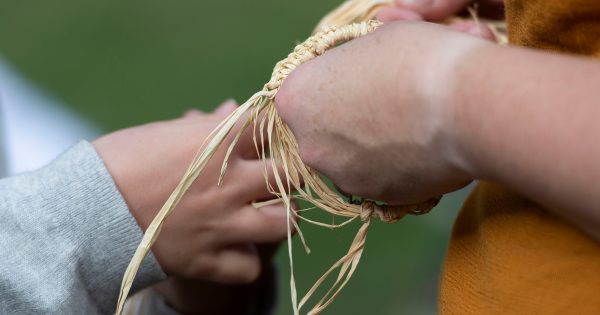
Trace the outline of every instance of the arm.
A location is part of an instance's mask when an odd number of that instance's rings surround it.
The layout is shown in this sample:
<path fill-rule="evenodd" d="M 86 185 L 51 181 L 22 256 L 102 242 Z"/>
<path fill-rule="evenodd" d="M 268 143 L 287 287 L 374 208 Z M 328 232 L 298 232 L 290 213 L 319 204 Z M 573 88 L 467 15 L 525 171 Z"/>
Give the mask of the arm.
<path fill-rule="evenodd" d="M 82 142 L 43 169 L 0 181 L 0 251 L 2 259 L 0 266 L 0 314 L 26 313 L 49 314 L 65 314 L 69 313 L 102 314 L 110 313 L 117 296 L 122 274 L 134 249 L 141 238 L 141 231 L 93 147 L 88 143 Z M 164 275 L 153 257 L 148 257 L 136 285 L 139 288 L 163 279 Z"/>
<path fill-rule="evenodd" d="M 457 65 L 449 82 L 458 82 L 447 96 L 447 104 L 453 105 L 449 128 L 462 158 L 460 165 L 473 177 L 501 182 L 527 195 L 576 223 L 593 236 L 600 240 L 600 145 L 598 139 L 600 132 L 600 62 L 592 59 L 564 56 L 517 48 L 486 46 L 472 52 Z"/>
<path fill-rule="evenodd" d="M 340 187 L 349 193 L 395 204 L 409 204 L 460 188 L 474 179 L 490 179 L 505 183 L 575 222 L 590 233 L 600 229 L 600 149 L 594 137 L 600 130 L 597 124 L 600 74 L 600 63 L 595 60 L 569 56 L 559 56 L 527 49 L 498 46 L 441 26 L 425 23 L 391 23 L 374 33 L 341 46 L 301 66 L 290 75 L 277 96 L 278 111 L 296 134 L 304 161 L 326 174 Z"/>
<path fill-rule="evenodd" d="M 37 314 L 109 314 L 113 312 L 123 273 L 148 224 L 171 192 L 204 139 L 237 105 L 230 102 L 221 106 L 212 114 L 192 113 L 183 118 L 126 129 L 104 136 L 92 144 L 83 142 L 48 166 L 38 171 L 0 181 L 0 314 L 28 313 Z M 272 196 L 265 186 L 262 161 L 257 161 L 251 131 L 242 136 L 231 157 L 227 183 L 221 188 L 216 184 L 226 149 L 219 150 L 205 170 L 202 179 L 196 181 L 163 228 L 163 232 L 142 267 L 134 284 L 134 290 L 152 285 L 165 277 L 163 271 L 172 277 L 216 282 L 222 284 L 247 284 L 256 281 L 262 270 L 258 244 L 276 243 L 287 236 L 285 207 L 273 204 L 256 210 L 250 203 L 254 200 L 262 200 Z M 179 292 L 174 292 L 169 298 L 176 299 Z"/>

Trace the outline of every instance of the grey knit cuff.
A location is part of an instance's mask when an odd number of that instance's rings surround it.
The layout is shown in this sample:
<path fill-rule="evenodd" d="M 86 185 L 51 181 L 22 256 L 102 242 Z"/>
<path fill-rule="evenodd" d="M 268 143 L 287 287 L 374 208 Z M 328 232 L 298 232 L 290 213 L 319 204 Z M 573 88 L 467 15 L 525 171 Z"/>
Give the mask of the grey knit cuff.
<path fill-rule="evenodd" d="M 42 171 L 55 180 L 55 185 L 62 188 L 54 192 L 57 203 L 52 212 L 47 214 L 62 228 L 56 229 L 57 237 L 72 239 L 72 244 L 76 244 L 80 266 L 78 271 L 84 280 L 87 292 L 91 295 L 103 313 L 111 313 L 116 303 L 122 276 L 142 236 L 142 231 L 133 217 L 104 164 L 90 143 L 82 141 L 45 168 Z M 132 292 L 151 285 L 167 278 L 151 253 L 143 263 L 133 287 Z"/>

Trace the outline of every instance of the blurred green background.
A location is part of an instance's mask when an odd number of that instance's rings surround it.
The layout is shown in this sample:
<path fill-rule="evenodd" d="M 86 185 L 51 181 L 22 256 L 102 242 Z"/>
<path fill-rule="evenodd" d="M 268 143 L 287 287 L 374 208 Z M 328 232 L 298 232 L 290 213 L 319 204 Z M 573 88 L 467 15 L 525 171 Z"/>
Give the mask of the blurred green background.
<path fill-rule="evenodd" d="M 305 38 L 323 15 L 342 0 L 174 1 L 114 1 L 59 0 L 51 1 L 0 1 L 0 51 L 24 76 L 108 131 L 146 122 L 177 117 L 190 108 L 212 109 L 224 99 L 231 98 L 243 101 L 262 86 L 268 79 L 275 62 L 286 56 L 294 45 Z M 435 314 L 438 277 L 452 223 L 464 194 L 460 192 L 447 197 L 429 216 L 406 219 L 394 225 L 375 224 L 371 230 L 363 258 L 354 278 L 325 314 Z M 305 292 L 321 274 L 346 251 L 358 227 L 354 225 L 337 232 L 303 224 L 303 230 L 314 253 L 307 256 L 296 246 L 296 275 L 300 294 Z M 281 270 L 280 300 L 277 314 L 290 314 L 288 266 L 286 251 L 283 247 L 277 258 Z"/>

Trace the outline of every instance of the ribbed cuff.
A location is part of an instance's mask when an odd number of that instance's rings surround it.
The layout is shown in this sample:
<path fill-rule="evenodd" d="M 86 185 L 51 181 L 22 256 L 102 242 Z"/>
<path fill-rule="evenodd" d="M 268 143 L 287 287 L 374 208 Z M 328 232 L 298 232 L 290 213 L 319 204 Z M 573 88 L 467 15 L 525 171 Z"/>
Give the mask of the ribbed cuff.
<path fill-rule="evenodd" d="M 113 313 L 118 295 L 122 276 L 142 236 L 142 232 L 137 223 L 130 213 L 126 204 L 104 164 L 90 143 L 82 141 L 41 171 L 49 178 L 53 178 L 54 191 L 52 196 L 47 196 L 57 203 L 47 217 L 56 223 L 56 237 L 67 239 L 69 243 L 76 247 L 73 254 L 78 261 L 77 276 L 81 276 L 88 293 L 103 313 Z M 167 278 L 151 253 L 143 263 L 133 287 L 133 292 Z"/>

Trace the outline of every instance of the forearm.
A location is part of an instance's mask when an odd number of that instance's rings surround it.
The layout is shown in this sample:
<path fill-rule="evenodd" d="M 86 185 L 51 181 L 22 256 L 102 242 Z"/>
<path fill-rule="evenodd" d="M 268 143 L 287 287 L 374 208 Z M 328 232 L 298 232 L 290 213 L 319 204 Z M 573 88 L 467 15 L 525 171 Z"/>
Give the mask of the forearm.
<path fill-rule="evenodd" d="M 0 181 L 0 254 L 3 258 L 0 264 L 0 314 L 11 314 L 16 312 L 50 314 L 83 313 L 89 314 L 110 313 L 115 304 L 121 277 L 129 259 L 141 237 L 141 232 L 101 161 L 89 143 L 81 143 L 43 169 Z M 142 270 L 141 285 L 150 285 L 164 276 L 157 263 L 151 258 Z"/>
<path fill-rule="evenodd" d="M 599 143 L 600 127 L 597 121 L 600 116 L 600 62 L 590 59 L 556 55 L 530 50 L 489 45 L 475 50 L 455 69 L 453 82 L 457 82 L 451 94 L 453 109 L 452 130 L 463 159 L 462 166 L 476 178 L 504 183 L 571 220 L 596 238 L 600 238 L 600 147 Z"/>

